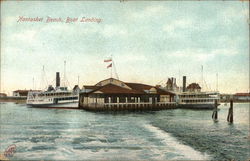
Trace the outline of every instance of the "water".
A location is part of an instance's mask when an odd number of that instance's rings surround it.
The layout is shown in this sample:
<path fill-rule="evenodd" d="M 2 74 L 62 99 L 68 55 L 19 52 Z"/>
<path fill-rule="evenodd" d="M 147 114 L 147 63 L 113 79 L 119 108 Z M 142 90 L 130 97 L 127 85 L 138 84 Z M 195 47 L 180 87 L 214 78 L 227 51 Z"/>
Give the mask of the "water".
<path fill-rule="evenodd" d="M 1 128 L 0 153 L 3 153 L 9 145 L 15 144 L 17 148 L 14 156 L 8 159 L 17 160 L 116 160 L 209 160 L 213 159 L 220 160 L 230 159 L 245 160 L 250 159 L 249 150 L 249 145 L 250 141 L 249 132 L 249 104 L 234 104 L 234 123 L 229 125 L 226 121 L 228 110 L 228 106 L 221 105 L 218 116 L 219 122 L 213 122 L 212 117 L 212 111 L 205 110 L 198 110 L 176 109 L 160 111 L 142 112 L 97 113 L 89 112 L 82 110 L 46 109 L 36 108 L 30 108 L 25 105 L 10 103 L 2 103 L 0 108 L 1 112 Z"/>

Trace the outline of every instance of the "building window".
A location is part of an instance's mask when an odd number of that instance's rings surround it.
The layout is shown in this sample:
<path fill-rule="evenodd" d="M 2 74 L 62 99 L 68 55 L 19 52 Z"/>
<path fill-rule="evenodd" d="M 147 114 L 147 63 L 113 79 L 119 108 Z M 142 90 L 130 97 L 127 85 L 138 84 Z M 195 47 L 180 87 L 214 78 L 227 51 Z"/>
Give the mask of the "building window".
<path fill-rule="evenodd" d="M 109 97 L 105 97 L 104 99 L 104 103 L 109 103 Z"/>
<path fill-rule="evenodd" d="M 125 103 L 126 102 L 126 98 L 124 97 L 119 97 L 119 102 L 121 103 Z"/>
<path fill-rule="evenodd" d="M 135 102 L 135 98 L 134 97 L 130 97 L 129 101 L 130 103 L 134 103 Z"/>
<path fill-rule="evenodd" d="M 111 97 L 111 103 L 117 103 L 117 97 Z"/>

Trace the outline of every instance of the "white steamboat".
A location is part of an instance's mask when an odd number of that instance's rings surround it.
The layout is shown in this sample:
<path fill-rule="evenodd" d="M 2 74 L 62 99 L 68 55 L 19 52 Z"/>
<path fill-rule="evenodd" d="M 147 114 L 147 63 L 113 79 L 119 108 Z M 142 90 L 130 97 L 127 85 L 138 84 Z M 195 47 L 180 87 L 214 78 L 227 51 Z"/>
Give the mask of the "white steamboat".
<path fill-rule="evenodd" d="M 67 87 L 60 87 L 60 76 L 58 71 L 56 74 L 56 87 L 54 88 L 50 85 L 46 91 L 36 92 L 38 91 L 31 91 L 28 93 L 27 102 L 26 100 L 27 105 L 29 105 L 35 107 L 42 107 L 51 108 L 49 107 L 58 108 L 78 108 L 79 96 L 79 92 L 80 90 L 78 86 L 75 86 L 73 90 L 68 90 Z"/>
<path fill-rule="evenodd" d="M 215 107 L 215 101 L 217 101 L 217 105 L 219 105 L 219 93 L 217 92 L 183 92 L 177 94 L 177 102 L 179 107 L 182 108 L 202 109 L 214 109 Z"/>
<path fill-rule="evenodd" d="M 201 91 L 201 88 L 198 83 L 193 83 L 189 84 L 186 88 L 186 76 L 183 76 L 183 85 L 182 89 L 177 87 L 176 83 L 175 78 L 169 79 L 167 83 L 167 85 L 165 89 L 174 93 L 175 95 L 175 99 L 178 105 L 178 107 L 182 108 L 197 109 L 213 109 L 215 108 L 215 104 L 220 105 L 220 96 L 219 92 L 215 91 L 210 91 L 212 92 L 206 91 Z"/>

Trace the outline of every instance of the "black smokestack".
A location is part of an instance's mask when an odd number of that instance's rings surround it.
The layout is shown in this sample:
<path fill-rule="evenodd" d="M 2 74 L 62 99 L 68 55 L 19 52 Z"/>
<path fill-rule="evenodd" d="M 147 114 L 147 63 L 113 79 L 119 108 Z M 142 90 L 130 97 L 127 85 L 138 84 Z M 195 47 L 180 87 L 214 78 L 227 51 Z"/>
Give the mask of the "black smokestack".
<path fill-rule="evenodd" d="M 183 76 L 183 92 L 187 91 L 186 90 L 186 76 Z"/>
<path fill-rule="evenodd" d="M 60 73 L 58 72 L 56 72 L 56 87 L 59 87 L 60 85 Z"/>
<path fill-rule="evenodd" d="M 174 83 L 174 79 L 175 78 L 171 77 L 171 85 L 173 89 Z"/>

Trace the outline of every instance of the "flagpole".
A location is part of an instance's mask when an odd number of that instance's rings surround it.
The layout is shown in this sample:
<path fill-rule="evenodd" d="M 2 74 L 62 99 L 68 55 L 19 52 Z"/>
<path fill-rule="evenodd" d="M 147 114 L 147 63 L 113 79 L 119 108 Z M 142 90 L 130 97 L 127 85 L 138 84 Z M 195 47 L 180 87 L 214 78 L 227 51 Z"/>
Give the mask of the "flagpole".
<path fill-rule="evenodd" d="M 111 79 L 112 77 L 112 73 L 113 63 L 113 59 L 111 54 Z"/>
<path fill-rule="evenodd" d="M 111 54 L 111 58 L 103 60 L 105 61 L 103 62 L 110 62 L 112 63 L 108 65 L 107 68 L 111 68 L 110 71 L 110 77 L 112 78 L 113 71 L 112 67 L 113 68 L 112 56 Z"/>
<path fill-rule="evenodd" d="M 113 67 L 112 66 L 114 65 L 111 65 L 111 79 L 112 77 L 112 69 Z"/>

